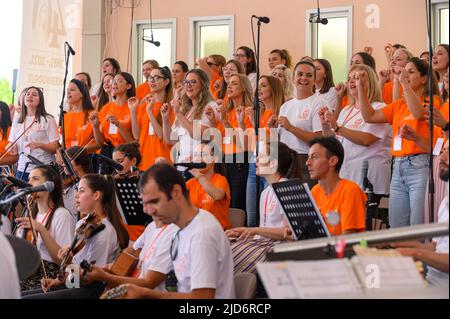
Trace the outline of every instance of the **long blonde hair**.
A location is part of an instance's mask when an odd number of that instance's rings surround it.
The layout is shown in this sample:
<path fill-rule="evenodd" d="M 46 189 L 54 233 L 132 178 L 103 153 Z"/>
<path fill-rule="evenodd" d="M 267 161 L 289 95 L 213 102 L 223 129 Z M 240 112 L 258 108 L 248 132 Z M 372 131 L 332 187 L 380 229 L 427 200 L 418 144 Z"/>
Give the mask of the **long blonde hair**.
<path fill-rule="evenodd" d="M 282 83 L 280 79 L 276 77 L 268 75 L 264 75 L 260 77 L 260 79 L 265 78 L 268 82 L 268 83 L 271 89 L 271 96 L 273 107 L 273 113 L 277 116 L 279 115 L 279 111 L 281 106 L 285 101 L 284 90 Z M 262 111 L 264 111 L 265 107 L 262 107 Z"/>
<path fill-rule="evenodd" d="M 354 64 L 350 69 L 348 73 L 349 75 L 354 71 L 363 71 L 367 74 L 368 78 L 367 94 L 369 102 L 372 104 L 374 102 L 382 102 L 381 91 L 378 84 L 378 77 L 374 70 L 369 66 L 362 64 Z M 352 95 L 348 93 L 349 106 L 355 105 L 356 101 Z"/>
<path fill-rule="evenodd" d="M 245 106 L 252 106 L 253 104 L 253 91 L 250 80 L 249 80 L 247 76 L 242 74 L 234 74 L 236 75 L 232 75 L 232 77 L 238 77 L 241 87 L 243 90 L 243 101 Z M 228 115 L 235 106 L 233 100 L 229 98 L 227 102 L 226 108 Z"/>
<path fill-rule="evenodd" d="M 181 99 L 182 114 L 186 115 L 191 111 L 192 107 L 196 108 L 193 113 L 193 117 L 188 120 L 200 119 L 207 104 L 213 100 L 213 98 L 209 90 L 210 82 L 208 75 L 203 70 L 199 69 L 193 69 L 186 73 L 185 78 L 186 79 L 188 75 L 192 73 L 197 75 L 199 77 L 201 86 L 201 90 L 199 94 L 199 100 L 198 105 L 194 106 L 191 99 L 187 95 L 184 89 Z"/>

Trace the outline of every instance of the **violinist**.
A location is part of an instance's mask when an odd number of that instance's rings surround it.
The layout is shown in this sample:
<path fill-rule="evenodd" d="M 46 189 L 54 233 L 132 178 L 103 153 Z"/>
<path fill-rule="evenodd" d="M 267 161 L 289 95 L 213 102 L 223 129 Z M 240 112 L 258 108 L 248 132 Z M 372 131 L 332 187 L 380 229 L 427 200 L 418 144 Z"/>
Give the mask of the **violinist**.
<path fill-rule="evenodd" d="M 80 178 L 87 174 L 93 173 L 92 161 L 89 155 L 85 149 L 78 146 L 74 146 L 67 149 L 67 154 L 75 173 L 76 177 Z M 78 214 L 76 204 L 76 199 L 75 199 L 77 190 L 78 182 L 63 185 L 64 186 L 63 195 L 64 205 L 70 212 L 75 220 L 78 221 Z M 75 178 L 72 175 L 71 179 Z M 81 216 L 82 219 L 85 216 Z"/>
<path fill-rule="evenodd" d="M 100 148 L 100 146 L 96 144 L 93 138 L 93 127 L 89 120 L 89 115 L 95 109 L 92 105 L 88 89 L 84 83 L 76 79 L 72 79 L 68 85 L 67 94 L 67 101 L 69 105 L 69 111 L 64 116 L 65 140 L 65 145 L 67 149 L 73 146 L 83 146 L 87 149 L 88 153 L 94 152 Z"/>
<path fill-rule="evenodd" d="M 40 192 L 32 194 L 33 198 L 33 202 L 30 206 L 33 225 L 37 235 L 36 246 L 41 256 L 46 274 L 53 276 L 57 274 L 59 269 L 59 265 L 58 252 L 60 248 L 70 244 L 72 240 L 75 227 L 75 222 L 68 210 L 63 207 L 62 184 L 59 174 L 51 166 L 45 165 L 35 167 L 30 173 L 29 182 L 32 186 L 37 186 L 49 181 L 54 182 L 54 188 L 52 192 Z M 36 274 L 28 279 L 21 282 L 21 290 L 28 290 L 40 288 L 40 280 L 44 274 L 43 270 L 39 269 Z M 19 224 L 19 228 L 29 230 L 31 227 L 29 217 L 23 217 L 15 219 Z"/>
<path fill-rule="evenodd" d="M 84 240 L 84 245 L 77 251 L 70 251 L 69 247 L 62 248 L 57 254 L 61 261 L 68 253 L 69 261 L 74 265 L 80 265 L 83 260 L 93 263 L 99 266 L 103 266 L 114 261 L 117 257 L 121 249 L 125 249 L 128 245 L 128 234 L 120 221 L 120 216 L 116 205 L 115 196 L 115 189 L 114 182 L 111 176 L 92 174 L 87 174 L 80 179 L 78 190 L 76 197 L 77 208 L 81 214 L 87 215 L 92 213 L 95 219 L 92 223 L 96 225 L 100 223 L 104 225 L 104 229 L 93 236 Z M 90 298 L 98 298 L 104 290 L 105 284 L 98 282 L 84 286 L 82 280 L 80 288 L 68 289 L 65 284 L 65 278 L 60 279 L 57 277 L 53 279 L 44 279 L 41 281 L 42 289 L 31 291 L 24 294 L 24 298 L 41 299 L 59 299 Z M 77 229 L 84 227 L 87 217 L 77 222 Z M 76 233 L 79 237 L 83 234 Z"/>

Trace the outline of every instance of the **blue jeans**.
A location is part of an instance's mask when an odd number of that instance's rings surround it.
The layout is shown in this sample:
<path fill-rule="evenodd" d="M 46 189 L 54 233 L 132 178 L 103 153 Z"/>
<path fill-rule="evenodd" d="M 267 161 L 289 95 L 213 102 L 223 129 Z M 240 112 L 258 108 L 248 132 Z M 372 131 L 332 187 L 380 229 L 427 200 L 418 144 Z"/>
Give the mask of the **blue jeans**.
<path fill-rule="evenodd" d="M 249 163 L 249 172 L 247 181 L 246 200 L 247 225 L 247 227 L 258 227 L 257 218 L 257 214 L 256 214 L 258 202 L 256 197 L 256 163 Z M 268 184 L 264 177 L 260 177 L 260 194 Z"/>
<path fill-rule="evenodd" d="M 393 167 L 392 178 L 390 188 L 389 211 L 389 223 L 391 228 L 401 227 L 420 224 L 424 224 L 424 207 L 425 193 L 428 177 L 428 154 L 420 154 L 420 155 L 400 157 L 393 158 Z"/>

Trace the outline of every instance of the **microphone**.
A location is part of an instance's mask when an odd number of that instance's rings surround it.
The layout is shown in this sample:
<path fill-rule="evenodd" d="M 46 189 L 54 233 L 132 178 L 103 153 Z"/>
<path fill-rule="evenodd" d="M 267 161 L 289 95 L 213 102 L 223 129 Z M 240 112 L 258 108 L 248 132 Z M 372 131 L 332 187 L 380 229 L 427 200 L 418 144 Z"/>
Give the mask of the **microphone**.
<path fill-rule="evenodd" d="M 160 42 L 158 41 L 154 41 L 153 38 L 150 39 L 144 36 L 143 38 L 142 36 L 142 40 L 149 43 L 153 44 L 157 47 L 161 46 L 160 45 Z"/>
<path fill-rule="evenodd" d="M 311 17 L 309 20 L 310 23 L 314 23 L 326 25 L 328 24 L 328 19 L 326 18 L 320 18 L 320 15 L 316 15 L 318 16 Z"/>
<path fill-rule="evenodd" d="M 201 163 L 176 163 L 174 164 L 175 168 L 177 166 L 186 167 L 188 170 L 193 169 L 203 169 L 207 167 L 207 164 L 203 162 L 199 162 Z"/>
<path fill-rule="evenodd" d="M 28 194 L 38 192 L 49 192 L 53 191 L 54 187 L 54 183 L 51 181 L 46 181 L 46 182 L 40 185 L 32 187 L 27 187 L 22 190 L 23 194 Z"/>
<path fill-rule="evenodd" d="M 20 187 L 21 188 L 27 188 L 32 186 L 32 185 L 24 181 L 11 176 L 2 176 L 2 178 L 5 178 L 10 182 L 16 186 Z"/>
<path fill-rule="evenodd" d="M 110 158 L 100 154 L 95 154 L 94 152 L 93 156 L 97 158 L 99 162 L 102 162 L 107 164 L 112 167 L 116 170 L 118 171 L 122 171 L 124 168 L 121 164 L 111 159 Z"/>
<path fill-rule="evenodd" d="M 69 50 L 71 54 L 71 55 L 75 55 L 76 54 L 74 50 L 67 41 L 65 43 L 69 49 Z"/>
<path fill-rule="evenodd" d="M 254 15 L 252 15 L 252 18 L 254 18 L 258 20 L 258 21 L 266 24 L 270 22 L 270 18 L 265 16 L 261 16 L 261 17 Z"/>
<path fill-rule="evenodd" d="M 33 165 L 37 166 L 44 165 L 44 163 L 33 156 L 29 154 L 26 154 L 22 152 L 21 154 L 26 156 L 31 162 Z"/>

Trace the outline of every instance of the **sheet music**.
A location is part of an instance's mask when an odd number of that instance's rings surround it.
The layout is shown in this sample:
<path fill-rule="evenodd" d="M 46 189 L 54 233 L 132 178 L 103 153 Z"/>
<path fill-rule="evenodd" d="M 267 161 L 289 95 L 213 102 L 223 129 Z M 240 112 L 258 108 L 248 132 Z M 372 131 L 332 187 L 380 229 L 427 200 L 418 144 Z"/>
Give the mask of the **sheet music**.
<path fill-rule="evenodd" d="M 329 260 L 290 262 L 288 264 L 288 269 L 300 298 L 304 299 L 319 298 L 349 298 L 362 296 L 362 289 L 348 259 L 331 259 Z"/>
<path fill-rule="evenodd" d="M 300 298 L 298 294 L 291 278 L 288 271 L 288 266 L 286 262 L 268 262 L 264 263 L 258 263 L 256 267 L 259 275 L 264 285 L 266 291 L 270 299 L 295 299 Z"/>

